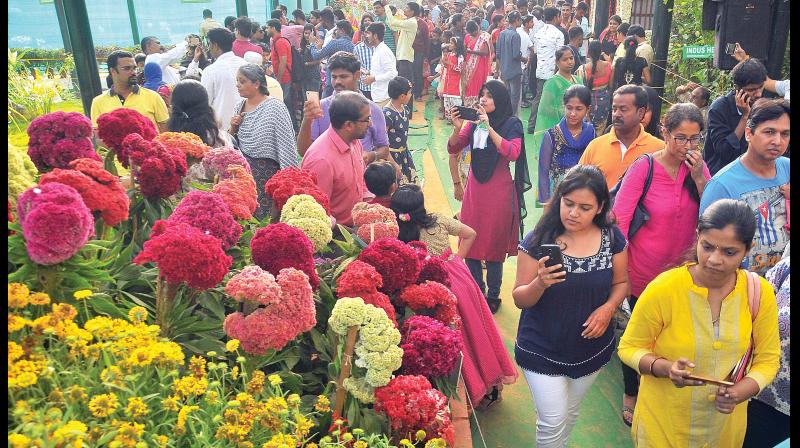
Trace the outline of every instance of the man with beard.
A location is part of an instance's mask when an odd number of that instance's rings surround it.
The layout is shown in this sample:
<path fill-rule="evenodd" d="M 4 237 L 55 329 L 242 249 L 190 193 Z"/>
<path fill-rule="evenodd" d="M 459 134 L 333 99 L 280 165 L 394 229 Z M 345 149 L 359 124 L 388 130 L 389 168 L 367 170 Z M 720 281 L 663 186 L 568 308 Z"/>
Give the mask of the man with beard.
<path fill-rule="evenodd" d="M 329 197 L 331 213 L 338 223 L 345 225 L 352 225 L 352 209 L 355 204 L 370 196 L 363 179 L 365 168 L 362 152 L 361 139 L 366 136 L 372 119 L 371 102 L 360 93 L 348 91 L 339 93 L 332 97 L 330 103 L 330 126 L 310 146 L 302 162 L 301 168 L 314 172 L 318 180 L 317 185 Z M 330 60 L 331 65 L 336 64 L 335 55 Z M 333 68 L 334 77 L 339 69 Z"/>
<path fill-rule="evenodd" d="M 704 148 L 704 158 L 712 175 L 747 151 L 748 143 L 745 137 L 745 129 L 752 104 L 762 96 L 764 85 L 767 78 L 767 73 L 763 63 L 753 59 L 748 59 L 737 64 L 730 72 L 734 87 L 729 93 L 715 100 L 710 107 L 708 114 L 708 128 L 707 141 Z"/>
<path fill-rule="evenodd" d="M 332 54 L 329 60 L 330 80 L 335 94 L 326 98 L 318 103 L 314 101 L 306 101 L 304 108 L 304 114 L 298 136 L 298 151 L 301 156 L 305 155 L 314 141 L 327 131 L 332 122 L 333 113 L 331 106 L 335 98 L 341 93 L 348 91 L 358 92 L 358 81 L 361 76 L 361 69 L 360 62 L 354 54 L 342 51 Z M 366 132 L 360 137 L 361 141 L 359 147 L 364 149 L 363 159 L 366 164 L 382 159 L 387 160 L 391 159 L 385 120 L 382 109 L 372 101 L 366 100 L 371 112 L 371 122 L 365 124 Z"/>
<path fill-rule="evenodd" d="M 595 165 L 604 173 L 609 190 L 617 183 L 631 164 L 642 155 L 660 150 L 664 147 L 664 142 L 645 131 L 641 123 L 648 106 L 649 98 L 647 92 L 643 87 L 634 85 L 625 85 L 620 87 L 613 93 L 612 106 L 612 123 L 613 127 L 609 133 L 598 137 L 590 142 L 580 159 L 579 163 L 583 165 Z"/>
<path fill-rule="evenodd" d="M 91 117 L 94 127 L 97 128 L 97 119 L 101 114 L 121 108 L 129 108 L 137 111 L 152 121 L 158 128 L 160 132 L 166 131 L 169 114 L 166 105 L 160 95 L 154 91 L 139 87 L 136 83 L 136 72 L 137 66 L 133 54 L 126 51 L 114 51 L 107 57 L 107 64 L 113 83 L 108 91 L 99 95 L 93 99 L 91 107 Z"/>

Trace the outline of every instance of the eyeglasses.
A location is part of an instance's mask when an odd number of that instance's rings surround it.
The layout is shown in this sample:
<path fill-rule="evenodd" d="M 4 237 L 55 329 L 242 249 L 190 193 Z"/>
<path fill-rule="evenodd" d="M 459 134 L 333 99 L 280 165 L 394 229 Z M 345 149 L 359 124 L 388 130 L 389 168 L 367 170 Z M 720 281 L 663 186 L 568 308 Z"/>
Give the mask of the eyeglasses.
<path fill-rule="evenodd" d="M 691 146 L 698 146 L 704 142 L 704 136 L 698 135 L 693 137 L 689 138 L 682 136 L 672 137 L 677 144 L 682 145 L 686 145 L 687 141 Z"/>
<path fill-rule="evenodd" d="M 373 120 L 372 119 L 371 115 L 364 119 L 354 120 L 350 120 L 356 122 L 369 123 Z"/>

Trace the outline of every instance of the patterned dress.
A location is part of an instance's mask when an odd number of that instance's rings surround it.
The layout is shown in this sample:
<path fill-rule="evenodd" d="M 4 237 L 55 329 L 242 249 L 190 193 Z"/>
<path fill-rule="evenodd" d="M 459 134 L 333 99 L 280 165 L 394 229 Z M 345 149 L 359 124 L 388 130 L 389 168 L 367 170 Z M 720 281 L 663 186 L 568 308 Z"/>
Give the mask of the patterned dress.
<path fill-rule="evenodd" d="M 390 152 L 395 162 L 401 167 L 402 177 L 399 184 L 418 184 L 419 180 L 416 171 L 413 159 L 407 147 L 410 111 L 408 105 L 403 105 L 401 111 L 396 110 L 390 102 L 383 110 L 386 122 L 387 133 L 389 138 L 389 144 Z"/>
<path fill-rule="evenodd" d="M 766 274 L 766 278 L 773 286 L 776 292 L 776 297 L 778 308 L 778 322 L 781 345 L 781 360 L 780 369 L 775 379 L 770 385 L 763 389 L 756 399 L 769 405 L 786 415 L 790 415 L 790 304 L 790 262 L 788 257 L 782 260 Z"/>

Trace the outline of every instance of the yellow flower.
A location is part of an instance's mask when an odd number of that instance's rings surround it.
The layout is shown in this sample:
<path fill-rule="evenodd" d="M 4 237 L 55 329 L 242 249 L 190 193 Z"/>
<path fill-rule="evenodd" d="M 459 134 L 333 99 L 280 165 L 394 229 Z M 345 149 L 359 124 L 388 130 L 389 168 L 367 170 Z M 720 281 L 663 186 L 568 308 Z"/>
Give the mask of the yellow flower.
<path fill-rule="evenodd" d="M 46 367 L 45 361 L 23 359 L 11 364 L 8 371 L 8 388 L 25 388 L 33 385 L 37 383 L 38 377 Z"/>
<path fill-rule="evenodd" d="M 46 305 L 51 302 L 51 298 L 47 294 L 39 292 L 40 293 L 35 293 L 29 296 L 30 304 L 35 305 Z"/>
<path fill-rule="evenodd" d="M 353 440 L 354 437 L 353 436 L 350 432 L 345 432 L 342 436 L 342 440 L 345 442 L 349 442 Z"/>
<path fill-rule="evenodd" d="M 297 394 L 290 394 L 287 398 L 287 402 L 289 406 L 293 409 L 299 409 L 299 407 L 301 403 L 301 399 L 299 395 Z"/>
<path fill-rule="evenodd" d="M 272 387 L 276 387 L 282 384 L 282 380 L 280 376 L 276 374 L 272 374 L 270 375 L 269 375 L 268 379 Z"/>
<path fill-rule="evenodd" d="M 7 439 L 9 444 L 12 448 L 26 448 L 30 447 L 32 443 L 31 439 L 24 435 L 15 433 L 9 435 Z"/>
<path fill-rule="evenodd" d="M 147 366 L 151 364 L 155 355 L 152 352 L 149 347 L 141 347 L 134 350 L 133 351 L 126 361 L 126 366 L 131 367 Z"/>
<path fill-rule="evenodd" d="M 201 378 L 199 379 L 192 376 L 186 376 L 181 378 L 173 383 L 173 389 L 178 397 L 185 398 L 202 395 L 206 391 L 208 384 L 207 378 Z"/>
<path fill-rule="evenodd" d="M 89 403 L 89 408 L 92 414 L 97 418 L 106 417 L 114 413 L 119 405 L 116 395 L 113 392 L 108 394 L 103 394 L 95 396 Z"/>
<path fill-rule="evenodd" d="M 60 303 L 56 304 L 53 304 L 52 307 L 53 312 L 52 313 L 54 318 L 61 320 L 72 320 L 77 315 L 77 311 L 72 305 L 65 303 Z"/>
<path fill-rule="evenodd" d="M 226 350 L 229 352 L 235 352 L 238 348 L 241 342 L 237 339 L 230 339 L 226 344 Z"/>
<path fill-rule="evenodd" d="M 76 403 L 84 403 L 88 396 L 84 387 L 78 385 L 74 385 L 67 389 L 67 397 L 69 402 Z"/>
<path fill-rule="evenodd" d="M 128 400 L 128 403 L 125 413 L 129 416 L 135 419 L 141 418 L 149 414 L 149 410 L 146 404 L 141 398 L 137 397 L 133 397 Z"/>
<path fill-rule="evenodd" d="M 177 422 L 175 426 L 174 430 L 176 434 L 181 435 L 185 434 L 186 430 L 185 426 L 188 415 L 193 411 L 200 410 L 199 406 L 193 406 L 183 406 L 180 410 L 178 416 Z"/>
<path fill-rule="evenodd" d="M 219 395 L 217 391 L 213 390 L 210 390 L 206 392 L 204 399 L 207 403 L 212 404 L 212 405 L 217 404 L 219 397 Z"/>
<path fill-rule="evenodd" d="M 409 447 L 413 448 L 413 446 L 412 442 L 408 439 L 402 439 L 401 441 L 400 439 L 399 445 L 402 447 Z"/>
<path fill-rule="evenodd" d="M 161 401 L 163 402 L 161 402 L 163 408 L 166 410 L 176 412 L 174 411 L 178 411 L 179 402 L 178 401 L 178 397 L 174 396 L 171 396 Z"/>
<path fill-rule="evenodd" d="M 258 370 L 253 373 L 251 380 L 247 384 L 247 389 L 248 393 L 255 394 L 263 393 L 263 389 L 265 376 L 264 372 Z M 275 385 L 273 382 L 273 377 L 277 377 L 279 381 L 278 384 L 280 384 L 280 378 L 276 375 L 270 375 L 269 379 L 273 386 Z"/>
<path fill-rule="evenodd" d="M 427 436 L 426 432 L 423 430 L 418 430 L 416 433 L 415 437 L 417 442 L 424 440 Z"/>
<path fill-rule="evenodd" d="M 295 436 L 300 440 L 305 439 L 309 434 L 314 425 L 313 421 L 312 421 L 301 414 L 297 414 L 295 418 L 296 425 L 295 426 Z"/>
<path fill-rule="evenodd" d="M 17 283 L 8 283 L 8 308 L 22 308 L 26 306 L 29 302 L 29 296 L 30 292 L 27 286 L 23 284 Z"/>
<path fill-rule="evenodd" d="M 13 333 L 23 329 L 27 325 L 31 322 L 20 316 L 8 312 L 8 334 Z"/>
<path fill-rule="evenodd" d="M 330 411 L 330 401 L 327 396 L 323 395 L 319 395 L 318 398 L 317 402 L 315 406 L 315 410 L 322 413 L 325 413 Z"/>
<path fill-rule="evenodd" d="M 191 356 L 189 363 L 189 370 L 192 372 L 193 376 L 199 379 L 205 377 L 206 373 L 206 359 L 196 356 Z"/>
<path fill-rule="evenodd" d="M 93 291 L 86 289 L 82 290 L 74 291 L 73 295 L 74 299 L 79 301 L 87 298 L 93 295 Z"/>
<path fill-rule="evenodd" d="M 368 448 L 368 444 L 364 441 L 363 440 L 359 440 L 354 443 L 353 448 Z"/>
<path fill-rule="evenodd" d="M 435 438 L 430 440 L 425 444 L 425 448 L 446 448 L 447 444 L 443 438 Z"/>
<path fill-rule="evenodd" d="M 169 438 L 165 435 L 160 435 L 155 438 L 155 439 L 158 444 L 160 448 L 165 448 L 169 442 Z"/>
<path fill-rule="evenodd" d="M 8 341 L 8 363 L 10 364 L 14 361 L 20 358 L 24 355 L 24 350 L 20 345 L 13 341 Z"/>
<path fill-rule="evenodd" d="M 148 316 L 148 311 L 143 307 L 139 306 L 135 306 L 128 311 L 128 317 L 130 321 L 136 323 L 145 322 Z"/>
<path fill-rule="evenodd" d="M 60 445 L 70 442 L 74 443 L 70 446 L 81 447 L 83 439 L 87 436 L 88 427 L 82 422 L 74 420 L 71 420 L 55 431 L 52 436 L 53 441 Z"/>
<path fill-rule="evenodd" d="M 297 440 L 291 435 L 279 433 L 280 434 L 273 435 L 272 439 L 262 445 L 262 448 L 294 448 L 297 444 Z"/>
<path fill-rule="evenodd" d="M 125 422 L 121 422 L 117 430 L 117 434 L 109 445 L 112 446 L 117 443 L 122 447 L 136 447 L 144 432 L 144 424 Z"/>
<path fill-rule="evenodd" d="M 234 381 L 238 379 L 239 375 L 239 368 L 238 366 L 234 366 L 231 371 L 231 376 Z"/>
<path fill-rule="evenodd" d="M 124 375 L 121 370 L 118 366 L 111 366 L 102 370 L 100 376 L 101 380 L 106 383 L 111 383 L 118 386 L 123 384 Z"/>

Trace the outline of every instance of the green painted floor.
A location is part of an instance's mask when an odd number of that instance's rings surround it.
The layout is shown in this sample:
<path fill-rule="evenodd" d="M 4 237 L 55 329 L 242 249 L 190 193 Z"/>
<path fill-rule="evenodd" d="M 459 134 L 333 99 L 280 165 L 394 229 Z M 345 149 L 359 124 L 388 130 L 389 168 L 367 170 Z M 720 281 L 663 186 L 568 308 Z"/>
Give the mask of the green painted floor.
<path fill-rule="evenodd" d="M 452 215 L 460 210 L 460 203 L 453 198 L 452 182 L 448 167 L 447 140 L 452 131 L 452 126 L 440 118 L 437 102 L 430 101 L 426 103 L 416 102 L 416 110 L 411 125 L 409 144 L 419 174 L 424 181 L 427 211 Z M 615 356 L 610 364 L 604 368 L 582 403 L 580 416 L 568 443 L 568 447 L 632 447 L 629 428 L 621 421 L 621 401 L 623 386 L 619 360 Z M 473 447 L 480 448 L 486 447 L 491 448 L 534 447 L 536 414 L 534 404 L 524 377 L 521 372 L 516 383 L 505 387 L 502 400 L 487 410 L 477 411 L 471 418 Z M 513 304 L 511 290 L 515 278 L 516 258 L 512 257 L 505 262 L 502 293 L 503 305 L 495 317 L 507 348 L 512 357 L 516 330 L 520 312 Z M 541 214 L 541 210 L 534 207 L 534 188 L 525 195 L 529 213 L 525 223 L 526 231 L 531 229 Z M 536 185 L 536 172 L 537 160 L 533 157 L 532 136 L 525 134 L 532 183 Z M 525 124 L 529 114 L 529 109 L 522 109 L 522 119 Z"/>

